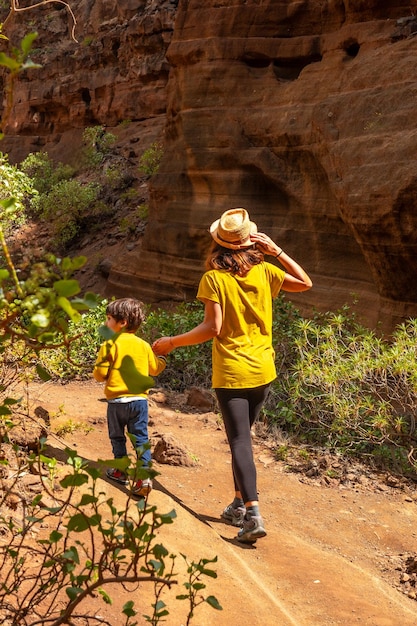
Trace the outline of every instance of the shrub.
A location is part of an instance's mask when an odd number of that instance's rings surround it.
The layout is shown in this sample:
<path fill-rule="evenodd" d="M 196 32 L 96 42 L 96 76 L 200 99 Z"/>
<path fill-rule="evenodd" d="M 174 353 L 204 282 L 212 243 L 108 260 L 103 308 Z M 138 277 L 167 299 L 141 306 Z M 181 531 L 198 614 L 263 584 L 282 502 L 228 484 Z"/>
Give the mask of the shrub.
<path fill-rule="evenodd" d="M 83 133 L 83 140 L 84 146 L 82 152 L 82 165 L 87 168 L 90 167 L 95 168 L 101 165 L 106 157 L 110 152 L 117 138 L 112 133 L 106 132 L 104 126 L 95 126 L 86 128 Z"/>
<path fill-rule="evenodd" d="M 415 366 L 415 348 L 417 336 L 417 320 L 411 320 L 399 327 L 390 340 L 382 339 L 375 336 L 374 332 L 359 325 L 346 309 L 338 313 L 330 313 L 315 320 L 300 320 L 296 324 L 298 330 L 295 342 L 298 354 L 281 381 L 276 383 L 280 400 L 273 415 L 269 414 L 276 422 L 302 440 L 367 459 L 381 461 L 399 471 L 416 471 L 417 461 L 414 451 L 417 446 L 417 434 L 415 428 L 414 417 L 417 406 L 417 378 Z"/>
<path fill-rule="evenodd" d="M 102 300 L 95 308 L 81 314 L 76 323 L 69 321 L 68 331 L 74 339 L 69 347 L 63 346 L 51 351 L 43 351 L 39 356 L 39 362 L 53 379 L 66 380 L 77 378 L 82 379 L 91 379 L 92 371 L 100 345 L 103 340 L 99 333 L 99 328 L 104 322 L 106 316 L 105 312 L 108 300 Z"/>
<path fill-rule="evenodd" d="M 156 174 L 159 169 L 160 164 L 162 160 L 163 154 L 163 147 L 159 142 L 154 142 L 148 149 L 144 151 L 139 161 L 139 171 L 144 173 L 146 176 L 150 177 Z"/>
<path fill-rule="evenodd" d="M 6 200 L 12 196 L 14 201 L 2 206 L 2 211 L 0 217 L 0 223 L 4 230 L 6 237 L 11 227 L 22 225 L 25 221 L 25 214 L 26 206 L 30 199 L 37 196 L 37 190 L 29 176 L 8 162 L 8 156 L 4 154 L 0 153 L 0 200 Z"/>
<path fill-rule="evenodd" d="M 40 216 L 49 221 L 51 225 L 53 238 L 56 245 L 64 246 L 71 242 L 79 233 L 84 222 L 90 218 L 96 216 L 98 212 L 96 203 L 100 188 L 96 183 L 89 183 L 84 185 L 74 178 L 70 180 L 63 180 L 54 185 L 48 193 L 40 195 L 37 202 L 37 210 Z"/>
<path fill-rule="evenodd" d="M 40 195 L 49 193 L 54 186 L 61 181 L 70 179 L 74 174 L 74 169 L 69 165 L 65 165 L 59 162 L 56 166 L 53 161 L 46 152 L 40 152 L 36 153 L 31 153 L 20 163 L 20 168 L 31 180 L 33 185 Z M 36 202 L 32 204 L 36 211 L 37 206 Z"/>

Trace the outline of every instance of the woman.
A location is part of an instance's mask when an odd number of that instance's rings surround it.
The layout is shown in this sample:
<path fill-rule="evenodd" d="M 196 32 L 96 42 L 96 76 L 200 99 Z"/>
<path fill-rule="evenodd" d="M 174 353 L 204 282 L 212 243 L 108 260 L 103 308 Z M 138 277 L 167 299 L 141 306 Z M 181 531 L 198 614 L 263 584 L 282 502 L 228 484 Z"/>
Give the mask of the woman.
<path fill-rule="evenodd" d="M 240 526 L 237 537 L 240 542 L 252 543 L 267 534 L 259 510 L 256 469 L 254 463 L 251 438 L 251 427 L 258 416 L 267 397 L 271 382 L 276 378 L 275 355 L 272 345 L 272 300 L 280 291 L 297 292 L 308 290 L 312 285 L 310 278 L 300 266 L 265 234 L 257 232 L 256 224 L 251 222 L 247 211 L 241 207 L 227 211 L 211 225 L 210 232 L 214 241 L 206 263 L 206 271 L 200 282 L 197 298 L 205 304 L 204 321 L 191 331 L 171 337 L 162 337 L 152 345 L 156 355 L 164 355 L 176 348 L 205 342 L 213 338 L 212 359 L 212 382 L 222 415 L 231 452 L 235 494 L 234 500 L 223 510 L 222 517 L 236 526 Z M 277 258 L 286 271 L 264 261 L 265 253 Z"/>

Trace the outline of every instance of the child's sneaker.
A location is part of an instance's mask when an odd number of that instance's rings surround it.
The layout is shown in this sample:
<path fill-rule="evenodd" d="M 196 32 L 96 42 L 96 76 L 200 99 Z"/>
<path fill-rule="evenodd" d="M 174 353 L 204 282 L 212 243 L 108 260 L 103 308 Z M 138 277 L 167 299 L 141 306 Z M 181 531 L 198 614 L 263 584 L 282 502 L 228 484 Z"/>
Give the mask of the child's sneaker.
<path fill-rule="evenodd" d="M 254 543 L 258 539 L 263 537 L 267 534 L 263 525 L 263 521 L 261 516 L 251 516 L 247 518 L 244 518 L 242 527 L 237 536 L 237 540 L 244 543 Z"/>
<path fill-rule="evenodd" d="M 129 484 L 128 483 L 127 475 L 122 471 L 118 469 L 114 469 L 109 468 L 106 472 L 107 477 L 116 482 L 125 485 Z"/>
<path fill-rule="evenodd" d="M 132 495 L 140 497 L 146 498 L 152 489 L 152 480 L 148 478 L 146 478 L 142 480 L 138 480 L 132 489 Z"/>
<path fill-rule="evenodd" d="M 221 517 L 231 523 L 233 526 L 240 527 L 243 525 L 244 517 L 246 512 L 246 508 L 244 506 L 235 508 L 231 503 L 222 511 Z"/>

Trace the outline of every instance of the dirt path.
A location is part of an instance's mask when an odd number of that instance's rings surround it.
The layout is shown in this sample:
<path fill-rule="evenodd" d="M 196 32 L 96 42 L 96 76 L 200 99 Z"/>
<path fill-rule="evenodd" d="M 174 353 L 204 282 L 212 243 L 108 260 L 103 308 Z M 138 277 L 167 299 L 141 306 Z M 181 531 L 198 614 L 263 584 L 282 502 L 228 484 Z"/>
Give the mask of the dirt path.
<path fill-rule="evenodd" d="M 226 625 L 242 622 L 257 626 L 417 626 L 417 603 L 400 591 L 398 563 L 403 555 L 417 552 L 417 494 L 365 485 L 356 488 L 328 487 L 304 479 L 302 475 L 287 472 L 284 463 L 273 460 L 267 448 L 255 439 L 261 505 L 268 535 L 253 546 L 242 545 L 235 540 L 236 530 L 222 521 L 218 515 L 231 498 L 232 490 L 230 457 L 224 434 L 216 414 L 184 411 L 155 400 L 156 394 L 150 402 L 152 443 L 160 436 L 170 434 L 188 449 L 197 465 L 189 467 L 154 464 L 159 473 L 149 500 L 163 513 L 175 509 L 177 517 L 173 525 L 161 527 L 161 541 L 171 552 L 184 553 L 191 559 L 219 557 L 213 566 L 219 577 L 206 580 L 206 595 L 214 594 L 224 608 L 220 613 L 205 604 L 197 608 L 193 626 Z M 63 386 L 50 384 L 33 388 L 35 406 L 41 405 L 51 413 L 53 424 L 84 421 L 94 428 L 87 435 L 78 430 L 65 437 L 67 445 L 76 447 L 80 455 L 88 459 L 111 458 L 111 450 L 106 431 L 105 404 L 98 401 L 102 396 L 101 386 L 95 383 L 73 383 Z M 114 626 L 121 626 L 124 622 L 118 611 L 128 599 L 139 599 L 117 589 L 115 605 L 109 607 L 94 600 L 91 605 Z M 172 626 L 185 624 L 185 606 L 168 598 L 184 591 L 177 587 L 165 599 L 170 611 L 166 624 Z M 125 489 L 103 479 L 103 489 L 122 506 L 126 498 Z M 151 601 L 150 590 L 143 586 L 140 591 L 141 612 L 145 614 Z M 51 446 L 62 445 L 51 439 Z"/>

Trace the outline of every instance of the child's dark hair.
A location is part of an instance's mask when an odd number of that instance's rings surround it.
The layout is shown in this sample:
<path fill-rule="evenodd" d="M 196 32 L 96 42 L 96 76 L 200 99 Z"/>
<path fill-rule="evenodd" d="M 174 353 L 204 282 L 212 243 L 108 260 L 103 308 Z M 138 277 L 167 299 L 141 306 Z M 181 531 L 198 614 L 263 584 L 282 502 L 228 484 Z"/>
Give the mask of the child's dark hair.
<path fill-rule="evenodd" d="M 126 330 L 133 332 L 138 329 L 145 319 L 145 314 L 143 308 L 143 303 L 136 299 L 132 298 L 123 298 L 121 299 L 115 300 L 109 303 L 106 308 L 106 314 L 111 316 L 118 322 L 126 321 Z"/>

